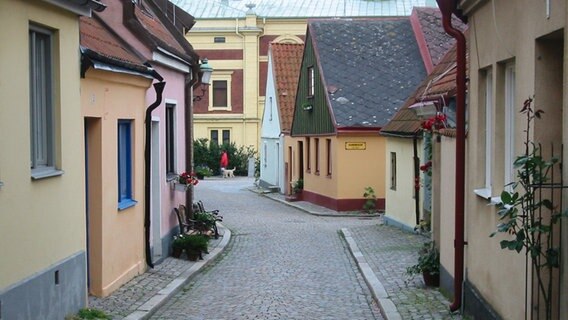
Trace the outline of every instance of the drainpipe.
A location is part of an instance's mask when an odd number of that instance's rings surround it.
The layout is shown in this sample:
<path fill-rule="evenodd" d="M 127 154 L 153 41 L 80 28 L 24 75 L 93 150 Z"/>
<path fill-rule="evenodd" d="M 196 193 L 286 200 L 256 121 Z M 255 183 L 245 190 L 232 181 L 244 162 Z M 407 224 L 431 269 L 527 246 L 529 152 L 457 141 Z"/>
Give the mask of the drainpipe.
<path fill-rule="evenodd" d="M 150 233 L 151 219 L 150 217 L 151 187 L 150 179 L 151 181 L 151 123 L 152 111 L 160 105 L 162 101 L 162 94 L 166 83 L 164 82 L 162 77 L 157 72 L 153 71 L 155 78 L 161 82 L 153 84 L 156 94 L 156 100 L 146 109 L 145 118 L 145 151 L 144 155 L 145 161 L 145 192 L 144 196 L 145 200 L 144 204 L 145 214 L 144 218 L 145 236 L 145 247 L 146 263 L 151 268 L 155 268 L 152 260 L 150 242 Z"/>
<path fill-rule="evenodd" d="M 438 5 L 442 13 L 444 31 L 457 40 L 457 52 L 456 56 L 457 62 L 456 84 L 457 88 L 456 101 L 457 106 L 456 115 L 456 157 L 455 180 L 455 226 L 454 255 L 454 300 L 450 306 L 450 311 L 455 311 L 461 308 L 463 278 L 464 274 L 464 211 L 465 205 L 464 201 L 465 191 L 465 103 L 466 81 L 466 42 L 464 34 L 460 31 L 452 26 L 452 13 L 457 12 L 457 0 L 437 0 Z"/>
<path fill-rule="evenodd" d="M 185 163 L 186 171 L 190 172 L 194 172 L 193 161 L 193 96 L 192 92 L 199 79 L 199 64 L 196 66 L 192 66 L 191 71 L 185 83 L 185 98 L 184 96 L 185 103 L 184 107 L 185 121 Z M 193 187 L 190 187 L 186 194 L 185 203 L 186 201 L 186 209 L 192 216 L 193 212 Z"/>
<path fill-rule="evenodd" d="M 415 185 L 414 183 L 415 195 L 415 208 L 416 226 L 419 226 L 420 222 L 420 182 L 419 184 L 420 178 L 420 167 L 418 153 L 417 143 L 418 137 L 418 133 L 415 133 L 413 137 L 413 147 L 414 169 L 414 179 Z M 418 131 L 421 132 L 423 131 Z"/>

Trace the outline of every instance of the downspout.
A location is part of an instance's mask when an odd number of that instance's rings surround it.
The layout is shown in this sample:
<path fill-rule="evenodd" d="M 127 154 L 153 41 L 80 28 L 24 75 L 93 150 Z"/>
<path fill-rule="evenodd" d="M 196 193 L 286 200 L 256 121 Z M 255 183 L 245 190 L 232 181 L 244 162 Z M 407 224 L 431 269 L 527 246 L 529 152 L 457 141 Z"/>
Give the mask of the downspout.
<path fill-rule="evenodd" d="M 414 179 L 415 185 L 414 183 L 415 197 L 415 208 L 416 226 L 419 226 L 420 222 L 420 167 L 418 153 L 417 143 L 418 137 L 418 133 L 415 133 L 413 137 L 413 147 L 414 169 Z"/>
<path fill-rule="evenodd" d="M 146 109 L 145 118 L 145 151 L 144 155 L 145 161 L 145 184 L 144 195 L 145 201 L 144 206 L 145 214 L 144 218 L 145 236 L 145 247 L 146 263 L 151 268 L 155 268 L 152 260 L 150 242 L 150 236 L 151 216 L 150 212 L 151 192 L 151 182 L 150 184 L 151 176 L 151 123 L 152 111 L 160 105 L 162 101 L 162 94 L 166 83 L 164 82 L 162 77 L 157 72 L 153 71 L 153 75 L 159 82 L 153 84 L 156 94 L 156 100 Z"/>
<path fill-rule="evenodd" d="M 456 99 L 457 108 L 456 113 L 456 157 L 455 180 L 455 229 L 454 252 L 454 300 L 450 306 L 450 311 L 453 312 L 461 308 L 462 298 L 462 290 L 464 271 L 464 235 L 465 183 L 465 103 L 466 81 L 466 40 L 464 34 L 459 30 L 452 26 L 452 13 L 456 12 L 457 8 L 457 0 L 437 0 L 438 5 L 442 13 L 442 18 L 444 30 L 451 36 L 456 39 L 457 45 L 456 59 L 457 63 L 456 86 L 457 90 Z"/>
<path fill-rule="evenodd" d="M 193 90 L 193 86 L 199 81 L 199 65 L 191 67 L 191 73 L 185 83 L 185 103 L 184 107 L 185 119 L 185 163 L 186 171 L 190 172 L 194 172 L 193 159 Z M 186 201 L 186 210 L 189 210 L 191 216 L 193 213 L 193 187 L 190 187 L 186 194 L 185 203 Z"/>

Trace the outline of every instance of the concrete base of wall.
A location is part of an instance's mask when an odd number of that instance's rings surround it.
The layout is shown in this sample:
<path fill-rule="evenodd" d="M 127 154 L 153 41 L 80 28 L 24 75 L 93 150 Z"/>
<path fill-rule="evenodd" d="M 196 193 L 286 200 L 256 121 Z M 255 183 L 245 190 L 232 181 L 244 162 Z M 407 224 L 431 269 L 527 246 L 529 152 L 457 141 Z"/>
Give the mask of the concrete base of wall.
<path fill-rule="evenodd" d="M 474 319 L 501 320 L 502 318 L 493 310 L 488 302 L 484 300 L 475 287 L 470 283 L 467 280 L 464 284 L 464 295 L 463 306 L 465 315 L 470 315 Z"/>
<path fill-rule="evenodd" d="M 443 293 L 445 295 L 449 298 L 453 297 L 454 293 L 454 285 L 453 283 L 454 279 L 452 275 L 442 266 L 444 265 L 440 265 L 440 289 Z"/>
<path fill-rule="evenodd" d="M 67 315 L 76 313 L 80 309 L 85 307 L 87 299 L 86 253 L 82 251 L 66 258 L 24 280 L 9 287 L 0 293 L 0 319 L 29 320 L 33 319 L 44 320 L 62 320 Z"/>
<path fill-rule="evenodd" d="M 386 213 L 383 217 L 383 220 L 386 225 L 390 225 L 408 232 L 414 233 L 415 232 L 414 227 L 409 226 L 403 223 L 398 221 L 391 217 L 389 217 Z"/>
<path fill-rule="evenodd" d="M 332 210 L 339 211 L 358 211 L 362 209 L 367 199 L 337 199 L 309 191 L 308 192 L 305 188 L 302 192 L 302 199 L 320 206 L 322 206 Z M 387 201 L 383 198 L 378 198 L 376 201 L 376 210 L 383 212 Z"/>

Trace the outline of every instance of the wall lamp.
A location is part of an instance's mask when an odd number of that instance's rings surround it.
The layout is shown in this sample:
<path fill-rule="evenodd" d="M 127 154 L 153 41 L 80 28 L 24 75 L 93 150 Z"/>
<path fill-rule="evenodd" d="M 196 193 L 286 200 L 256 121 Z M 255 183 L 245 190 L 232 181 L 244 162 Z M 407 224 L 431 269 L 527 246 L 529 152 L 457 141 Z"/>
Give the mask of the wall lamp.
<path fill-rule="evenodd" d="M 213 68 L 208 64 L 208 60 L 207 58 L 203 58 L 200 65 L 200 69 L 199 73 L 201 79 L 200 80 L 201 94 L 193 97 L 193 101 L 199 101 L 202 99 L 206 92 L 208 87 L 211 83 L 211 76 L 213 72 Z"/>
<path fill-rule="evenodd" d="M 411 110 L 415 113 L 418 118 L 423 119 L 427 119 L 437 115 L 438 109 L 435 102 L 433 101 L 427 101 L 423 102 L 418 102 L 408 107 Z"/>

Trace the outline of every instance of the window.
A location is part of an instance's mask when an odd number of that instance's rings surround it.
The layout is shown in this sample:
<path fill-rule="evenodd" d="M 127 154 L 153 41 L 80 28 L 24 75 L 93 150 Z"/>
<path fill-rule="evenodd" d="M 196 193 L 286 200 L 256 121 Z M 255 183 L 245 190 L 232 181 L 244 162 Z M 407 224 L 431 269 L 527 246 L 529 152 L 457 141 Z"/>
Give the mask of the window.
<path fill-rule="evenodd" d="M 313 97 L 314 95 L 315 89 L 314 91 L 315 85 L 315 75 L 314 68 L 315 67 L 311 66 L 309 67 L 308 68 L 308 97 Z"/>
<path fill-rule="evenodd" d="M 320 170 L 319 155 L 320 157 L 319 150 L 319 138 L 315 138 L 314 140 L 315 150 L 315 173 L 318 174 L 319 174 Z"/>
<path fill-rule="evenodd" d="M 211 130 L 210 133 L 210 142 L 212 143 L 219 144 L 218 131 L 219 130 Z"/>
<path fill-rule="evenodd" d="M 221 36 L 217 36 L 219 37 L 214 37 L 214 43 L 224 43 L 226 42 L 226 38 Z"/>
<path fill-rule="evenodd" d="M 212 77 L 211 86 L 209 91 L 208 89 L 208 111 L 220 111 L 218 110 L 230 111 L 232 110 L 231 103 L 231 89 L 232 77 L 233 71 L 221 70 L 216 69 Z"/>
<path fill-rule="evenodd" d="M 123 210 L 136 204 L 132 196 L 132 127 L 132 120 L 119 120 L 118 125 L 118 209 Z"/>
<path fill-rule="evenodd" d="M 390 163 L 391 167 L 390 178 L 390 189 L 392 190 L 396 190 L 397 179 L 396 162 L 396 154 L 395 152 L 391 152 L 390 155 Z"/>
<path fill-rule="evenodd" d="M 230 130 L 228 129 L 221 129 L 223 130 L 215 129 L 211 129 L 210 132 L 210 139 L 211 143 L 222 144 L 230 144 Z M 221 141 L 220 142 L 219 137 L 221 137 Z"/>
<path fill-rule="evenodd" d="M 267 167 L 267 152 L 268 154 L 267 144 L 268 143 L 264 142 L 263 147 L 263 157 L 264 167 Z"/>
<path fill-rule="evenodd" d="M 175 153 L 176 149 L 175 134 L 175 104 L 166 103 L 165 115 L 166 117 L 166 174 L 171 175 L 176 174 L 176 170 L 175 161 L 176 160 Z"/>
<path fill-rule="evenodd" d="M 306 137 L 306 156 L 307 154 L 306 161 L 306 167 L 308 172 L 311 172 L 311 151 L 310 138 L 308 137 Z"/>
<path fill-rule="evenodd" d="M 491 195 L 492 181 L 493 146 L 493 85 L 492 74 L 491 70 L 486 71 L 484 76 L 485 80 L 485 149 L 485 179 L 484 188 L 489 191 L 489 196 Z"/>
<path fill-rule="evenodd" d="M 220 107 L 225 108 L 228 106 L 227 91 L 228 86 L 227 85 L 227 81 L 221 80 L 216 80 L 214 81 L 213 82 L 213 107 Z"/>
<path fill-rule="evenodd" d="M 230 144 L 230 130 L 222 130 L 222 139 L 223 144 Z"/>
<path fill-rule="evenodd" d="M 332 161 L 331 156 L 332 158 L 331 149 L 331 139 L 326 139 L 326 147 L 327 165 L 327 176 L 330 177 L 331 177 L 332 173 Z"/>
<path fill-rule="evenodd" d="M 52 69 L 53 61 L 53 34 L 49 30 L 35 26 L 30 26 L 29 34 L 30 98 L 30 161 L 33 179 L 38 179 L 63 173 L 55 168 L 55 131 L 53 92 L 55 86 Z"/>
<path fill-rule="evenodd" d="M 269 121 L 272 121 L 273 119 L 273 110 L 272 101 L 272 97 L 269 97 Z"/>
<path fill-rule="evenodd" d="M 505 132 L 504 147 L 504 181 L 505 185 L 513 181 L 514 179 L 514 173 L 513 162 L 515 158 L 515 123 L 514 119 L 516 114 L 515 109 L 515 63 L 510 63 L 505 66 L 505 90 L 504 94 L 505 112 L 505 119 L 504 128 Z"/>

